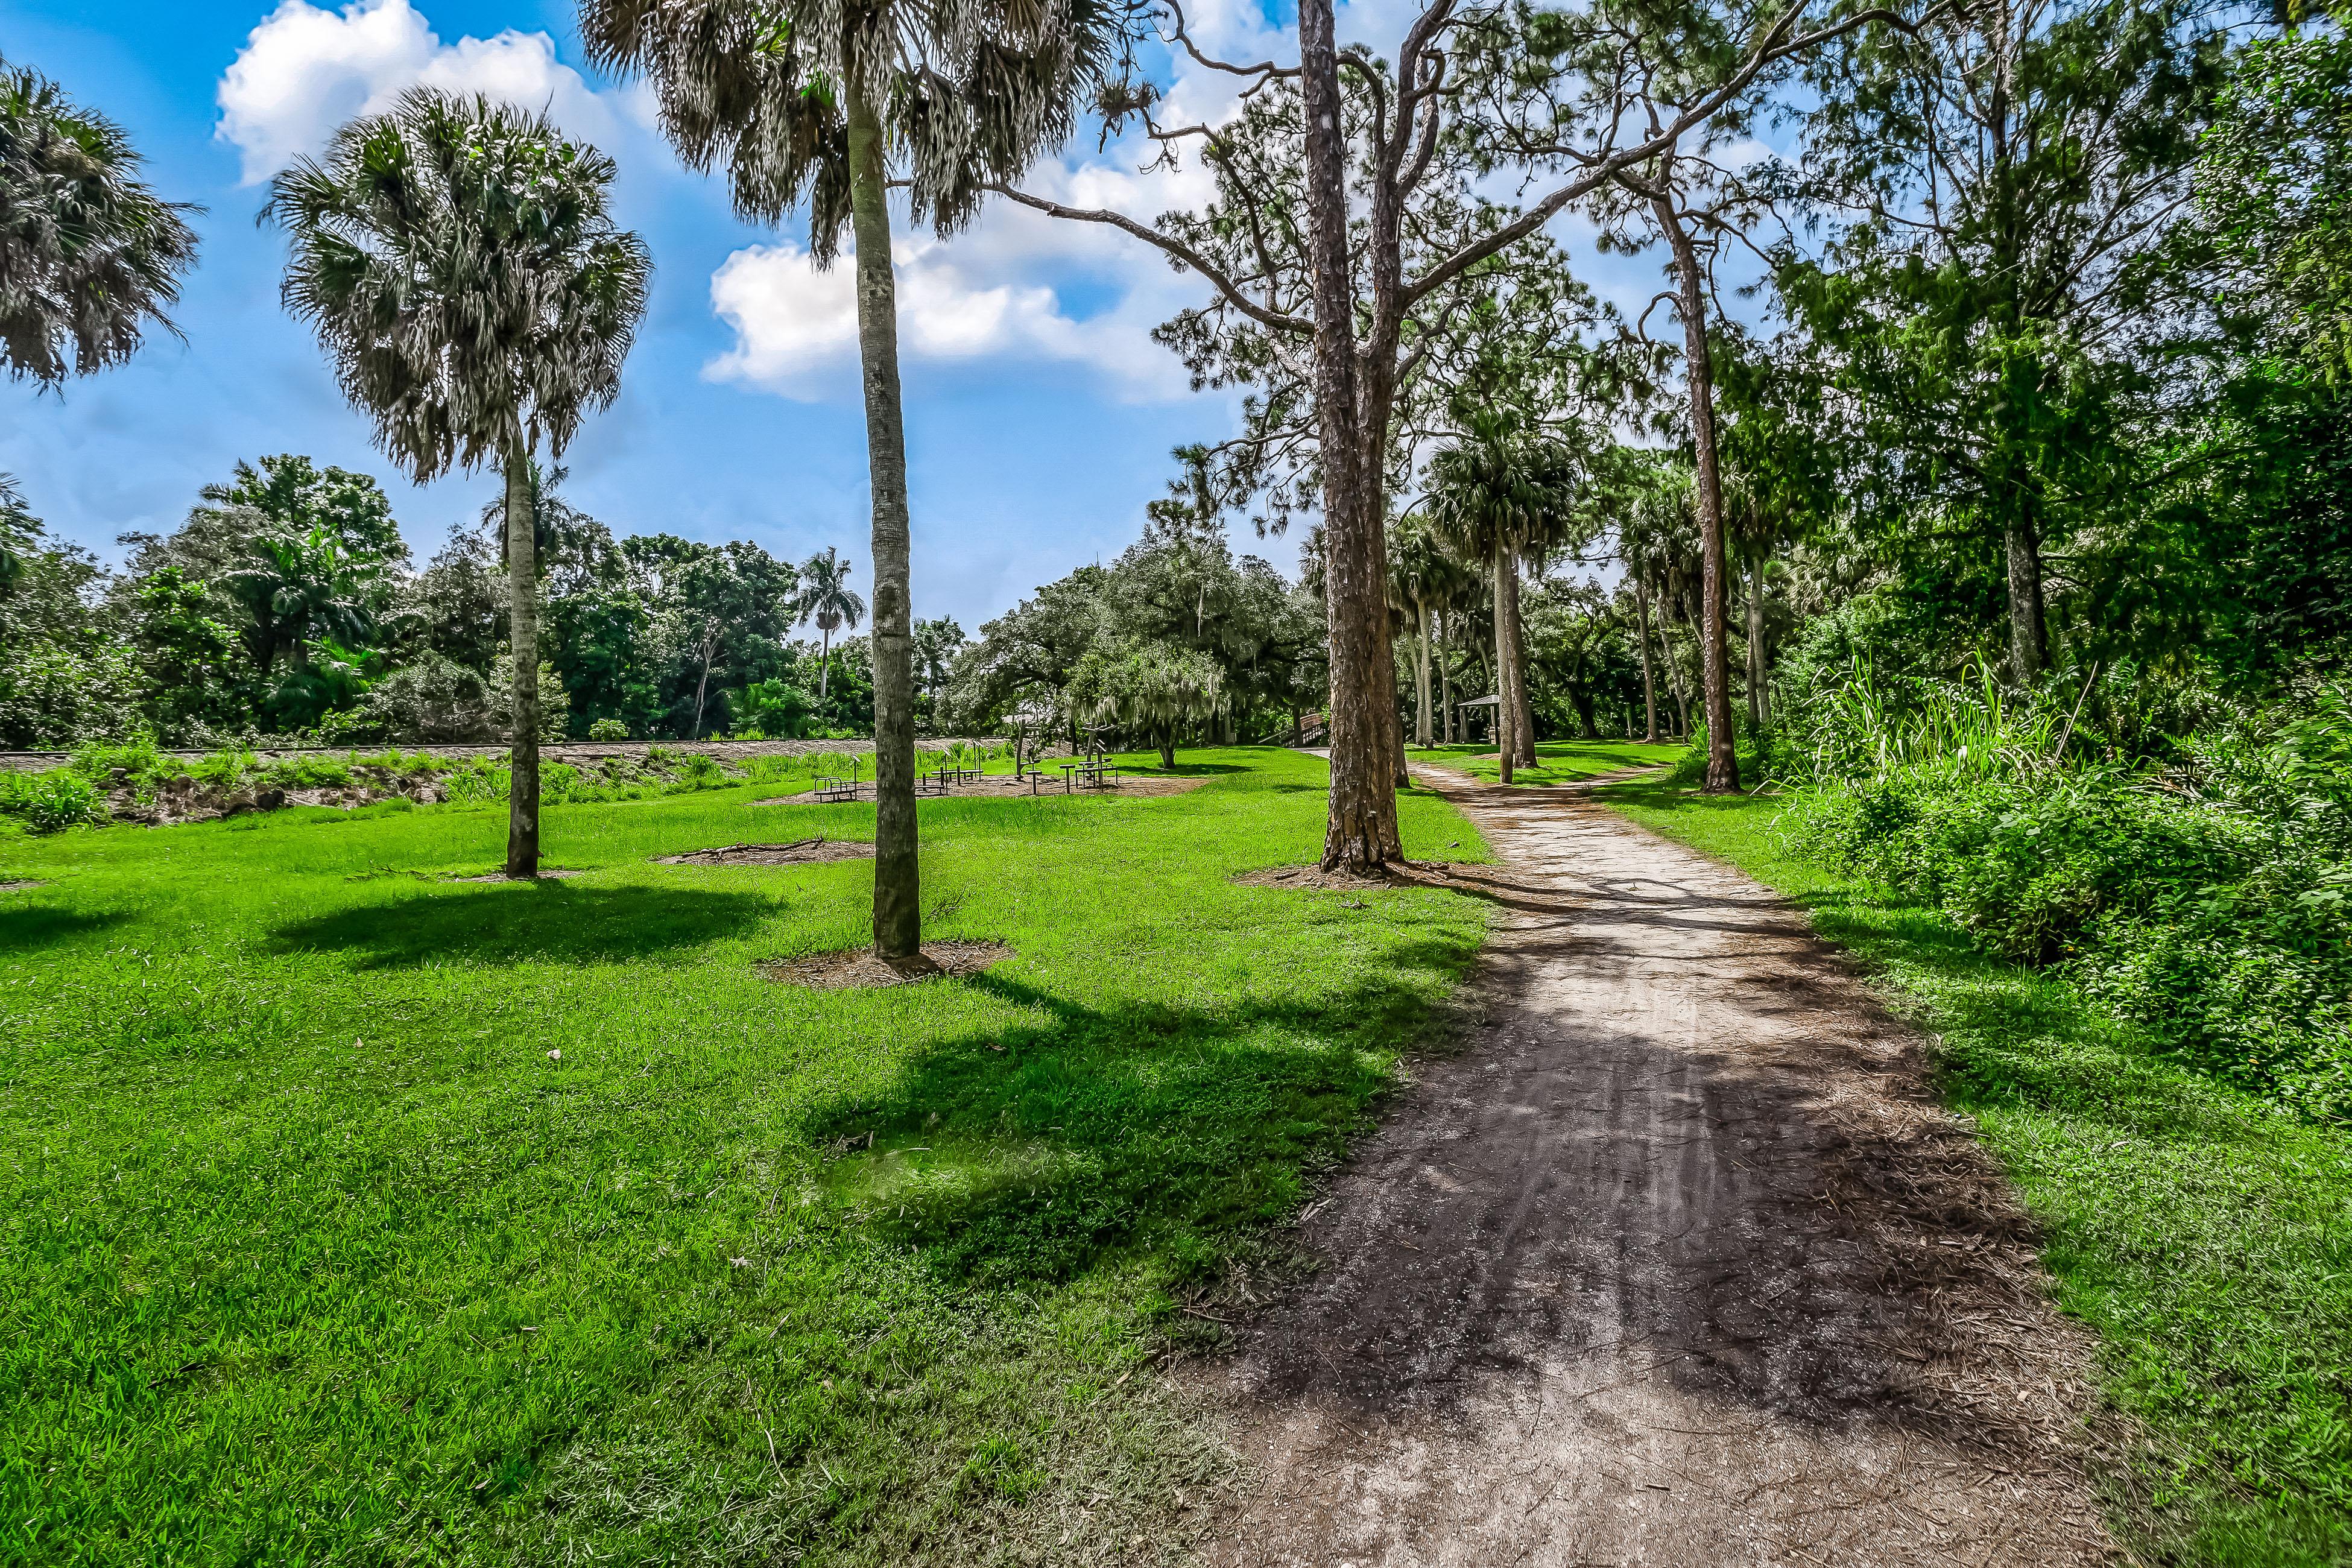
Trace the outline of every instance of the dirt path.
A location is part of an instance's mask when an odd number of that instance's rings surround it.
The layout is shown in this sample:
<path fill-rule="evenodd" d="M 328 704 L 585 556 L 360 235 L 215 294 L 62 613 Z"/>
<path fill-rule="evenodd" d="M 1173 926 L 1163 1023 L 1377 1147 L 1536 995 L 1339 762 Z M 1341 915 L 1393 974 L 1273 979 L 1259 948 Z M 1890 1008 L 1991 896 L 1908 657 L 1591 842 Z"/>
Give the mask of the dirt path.
<path fill-rule="evenodd" d="M 1880 1010 L 1796 915 L 1748 879 L 1629 825 L 1573 785 L 1506 791 L 1433 768 L 1425 776 L 1469 812 L 1505 862 L 1479 879 L 1503 911 L 1478 982 L 1486 1018 L 1462 1055 L 1432 1064 L 1307 1222 L 1303 1239 L 1328 1267 L 1263 1315 L 1206 1374 L 1234 1402 L 1260 1485 L 1205 1550 L 1229 1568 L 1531 1564 L 2066 1564 L 2108 1561 L 2113 1552 L 2076 1461 L 2084 1344 L 2046 1305 L 2025 1225 L 1988 1160 L 1928 1091 L 1919 1039 Z"/>

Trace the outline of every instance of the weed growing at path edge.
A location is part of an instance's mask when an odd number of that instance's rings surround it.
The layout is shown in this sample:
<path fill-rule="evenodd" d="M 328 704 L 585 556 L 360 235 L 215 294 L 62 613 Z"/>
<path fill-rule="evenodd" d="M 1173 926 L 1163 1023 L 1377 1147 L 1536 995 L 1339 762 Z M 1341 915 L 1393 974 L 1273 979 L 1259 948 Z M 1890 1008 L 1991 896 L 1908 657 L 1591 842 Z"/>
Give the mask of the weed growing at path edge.
<path fill-rule="evenodd" d="M 1607 786 L 1603 796 L 1638 823 L 1731 862 L 1806 908 L 1821 933 L 1858 953 L 1882 976 L 1894 1001 L 1936 1033 L 1946 1093 L 2000 1158 L 2046 1230 L 2044 1255 L 2062 1308 L 2097 1330 L 2106 1395 L 2132 1420 L 2113 1475 L 2120 1529 L 2152 1558 L 2245 1568 L 2346 1561 L 2352 1550 L 2352 1147 L 2342 1131 L 2285 1117 L 2164 1057 L 2105 1016 L 2067 980 L 1984 956 L 1948 917 L 1801 860 L 1776 829 L 1771 801 L 1703 798 L 1663 784 Z"/>
<path fill-rule="evenodd" d="M 549 811 L 546 860 L 585 874 L 538 886 L 454 882 L 499 861 L 503 806 L 296 812 L 152 830 L 126 826 L 0 840 L 0 880 L 47 879 L 0 901 L 0 1560 L 110 1563 L 697 1561 L 966 1564 L 1094 1553 L 1145 1527 L 1160 1542 L 1183 1488 L 1217 1474 L 1221 1451 L 1139 1362 L 1187 1321 L 1176 1310 L 1338 1157 L 1483 936 L 1484 907 L 1452 894 L 1404 889 L 1344 897 L 1232 886 L 1238 870 L 1314 857 L 1322 840 L 1324 764 L 1291 752 L 1187 753 L 1207 786 L 1164 798 L 935 799 L 921 804 L 928 934 L 1006 941 L 1016 955 L 984 974 L 879 991 L 818 993 L 771 982 L 758 965 L 864 942 L 872 866 L 657 867 L 650 858 L 739 841 L 872 836 L 872 806 L 752 806 L 762 784 Z M 1417 792 L 1402 801 L 1406 848 L 1418 858 L 1477 853 L 1476 836 L 1444 804 Z"/>

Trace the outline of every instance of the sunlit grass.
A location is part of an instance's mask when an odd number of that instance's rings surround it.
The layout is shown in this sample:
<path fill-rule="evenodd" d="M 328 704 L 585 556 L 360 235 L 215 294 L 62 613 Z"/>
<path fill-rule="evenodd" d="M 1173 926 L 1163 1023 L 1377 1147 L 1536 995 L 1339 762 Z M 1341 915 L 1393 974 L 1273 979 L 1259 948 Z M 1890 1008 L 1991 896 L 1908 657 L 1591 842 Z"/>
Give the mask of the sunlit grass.
<path fill-rule="evenodd" d="M 1654 744 L 1623 741 L 1539 742 L 1536 748 L 1540 766 L 1515 770 L 1514 784 L 1529 785 L 1569 782 L 1627 770 L 1671 763 L 1684 757 L 1688 748 L 1682 743 Z M 1467 773 L 1488 783 L 1499 782 L 1499 759 L 1495 746 L 1458 745 L 1406 748 L 1409 760 L 1433 763 Z"/>
<path fill-rule="evenodd" d="M 927 799 L 920 806 L 927 935 L 1005 941 L 1016 955 L 986 974 L 881 991 L 816 993 L 767 980 L 761 963 L 866 942 L 872 864 L 662 868 L 652 858 L 731 842 L 872 837 L 874 806 L 753 805 L 785 780 L 547 811 L 544 860 L 584 874 L 536 886 L 453 882 L 500 861 L 502 805 L 287 812 L 162 830 L 122 827 L 0 840 L 0 878 L 48 883 L 0 896 L 0 1555 L 45 1562 L 555 1561 L 990 1562 L 1084 1512 L 1099 1532 L 1148 1523 L 1221 1461 L 1139 1361 L 1181 1318 L 1172 1303 L 1286 1213 L 1353 1134 L 1481 940 L 1483 905 L 1418 889 L 1340 897 L 1232 885 L 1236 871 L 1316 858 L 1323 836 L 1325 764 L 1295 752 L 1183 752 L 1210 783 L 1180 796 Z M 1402 801 L 1407 850 L 1418 859 L 1481 852 L 1475 834 L 1444 804 L 1418 792 Z"/>

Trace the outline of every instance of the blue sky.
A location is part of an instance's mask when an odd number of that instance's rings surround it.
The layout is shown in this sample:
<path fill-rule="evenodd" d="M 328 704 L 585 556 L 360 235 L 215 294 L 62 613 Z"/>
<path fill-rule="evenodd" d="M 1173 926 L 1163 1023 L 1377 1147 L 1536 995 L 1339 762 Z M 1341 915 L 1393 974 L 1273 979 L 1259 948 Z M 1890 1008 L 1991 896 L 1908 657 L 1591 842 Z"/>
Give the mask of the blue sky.
<path fill-rule="evenodd" d="M 96 6 L 88 0 L 0 0 L 0 55 L 42 70 L 127 127 L 165 195 L 204 205 L 202 259 L 176 314 L 185 342 L 158 335 L 132 363 L 46 395 L 0 382 L 0 471 L 13 472 L 52 531 L 116 559 L 119 532 L 169 530 L 236 459 L 293 450 L 382 478 L 420 562 L 492 492 L 489 475 L 457 476 L 420 489 L 394 475 L 341 397 L 312 340 L 278 305 L 283 237 L 255 224 L 268 177 L 291 155 L 316 150 L 337 122 L 419 80 L 541 103 L 620 163 L 619 215 L 649 240 L 658 275 L 617 406 L 587 426 L 568 453 L 571 497 L 619 531 L 750 539 L 792 560 L 833 544 L 865 565 L 868 503 L 846 267 L 814 274 L 793 229 L 764 231 L 733 218 L 721 183 L 684 172 L 654 132 L 642 91 L 586 70 L 565 0 L 205 0 Z M 1189 393 L 1180 366 L 1147 332 L 1201 289 L 1138 244 L 1104 231 L 1005 209 L 948 244 L 902 234 L 898 254 L 915 537 L 916 613 L 956 616 L 970 631 L 1048 578 L 1125 547 L 1172 474 L 1170 447 L 1234 428 L 1231 396 Z M 1097 155 L 1089 140 L 1031 183 L 1148 216 L 1186 202 L 1197 174 L 1139 176 L 1131 152 Z M 1214 44 L 1293 52 L 1253 0 L 1203 5 L 1194 27 Z M 1213 115 L 1223 107 L 1224 79 L 1177 77 L 1178 102 Z M 1369 37 L 1392 46 L 1388 0 L 1349 5 Z M 1616 292 L 1648 294 L 1650 267 L 1615 260 Z M 1289 569 L 1290 543 L 1236 539 Z"/>

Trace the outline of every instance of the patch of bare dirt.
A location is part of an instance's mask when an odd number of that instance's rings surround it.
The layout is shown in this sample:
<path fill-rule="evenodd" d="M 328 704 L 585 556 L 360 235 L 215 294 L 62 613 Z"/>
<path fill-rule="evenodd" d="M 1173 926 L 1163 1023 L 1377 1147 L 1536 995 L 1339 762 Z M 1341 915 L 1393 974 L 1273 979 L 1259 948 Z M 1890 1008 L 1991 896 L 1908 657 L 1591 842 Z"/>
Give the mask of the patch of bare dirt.
<path fill-rule="evenodd" d="M 0 893 L 5 893 L 27 890 L 48 885 L 47 880 L 40 879 L 25 879 L 11 880 L 0 880 Z"/>
<path fill-rule="evenodd" d="M 1741 875 L 1643 832 L 1577 791 L 1478 787 L 1431 778 L 1472 814 L 1504 864 L 1451 868 L 1500 916 L 1474 990 L 1486 1016 L 1460 1055 L 1432 1062 L 1300 1226 L 1319 1271 L 1262 1311 L 1238 1318 L 1233 1345 L 1191 1374 L 1234 1412 L 1257 1488 L 1211 1526 L 1204 1555 L 1224 1568 L 1522 1564 L 2091 1564 L 2116 1557 L 2084 1474 L 2088 1343 L 2052 1306 L 2030 1223 L 1969 1131 L 1937 1102 L 1920 1037 L 1885 1013 L 1797 912 Z"/>
<path fill-rule="evenodd" d="M 782 866 L 874 858 L 876 851 L 871 842 L 828 839 L 821 836 L 782 844 L 740 843 L 657 858 L 654 863 L 667 865 L 719 866 L 750 865 Z"/>
<path fill-rule="evenodd" d="M 778 982 L 827 990 L 889 986 L 949 975 L 977 973 L 1013 955 L 1013 949 L 1002 942 L 966 940 L 922 943 L 919 956 L 886 961 L 869 948 L 838 951 L 762 965 L 763 973 Z"/>
<path fill-rule="evenodd" d="M 462 883 L 500 883 L 511 881 L 541 881 L 568 879 L 583 875 L 583 871 L 569 868 L 541 868 L 533 878 L 510 878 L 502 870 L 482 875 L 456 877 L 447 879 Z"/>

